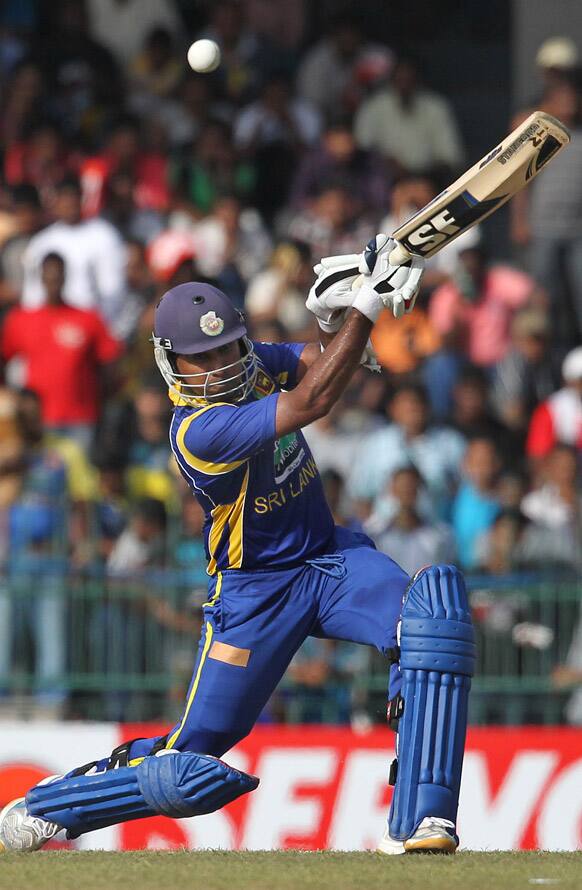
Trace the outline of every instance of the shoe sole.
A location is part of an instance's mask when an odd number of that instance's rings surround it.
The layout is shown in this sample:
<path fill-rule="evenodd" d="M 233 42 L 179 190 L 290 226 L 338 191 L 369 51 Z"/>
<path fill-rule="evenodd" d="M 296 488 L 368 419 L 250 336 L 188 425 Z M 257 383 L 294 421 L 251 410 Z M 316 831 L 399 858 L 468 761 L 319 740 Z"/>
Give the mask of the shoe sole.
<path fill-rule="evenodd" d="M 457 849 L 457 843 L 453 837 L 434 837 L 418 840 L 410 840 L 404 841 L 404 849 L 405 853 L 429 853 L 446 854 L 450 855 L 455 853 Z"/>

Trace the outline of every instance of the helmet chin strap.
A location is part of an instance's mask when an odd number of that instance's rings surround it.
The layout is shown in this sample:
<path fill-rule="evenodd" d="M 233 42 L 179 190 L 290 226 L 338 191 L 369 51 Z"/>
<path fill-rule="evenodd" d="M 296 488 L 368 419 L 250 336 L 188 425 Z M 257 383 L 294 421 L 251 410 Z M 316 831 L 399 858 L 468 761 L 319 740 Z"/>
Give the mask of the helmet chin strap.
<path fill-rule="evenodd" d="M 175 360 L 171 351 L 160 345 L 155 345 L 154 354 L 156 363 L 172 394 L 188 404 L 209 404 L 222 401 L 235 403 L 244 401 L 253 389 L 257 374 L 257 362 L 252 342 L 245 336 L 238 341 L 241 345 L 241 358 L 234 362 L 207 372 L 199 372 L 192 374 L 178 374 L 174 364 Z M 231 372 L 229 376 L 212 382 L 212 376 L 225 371 Z"/>

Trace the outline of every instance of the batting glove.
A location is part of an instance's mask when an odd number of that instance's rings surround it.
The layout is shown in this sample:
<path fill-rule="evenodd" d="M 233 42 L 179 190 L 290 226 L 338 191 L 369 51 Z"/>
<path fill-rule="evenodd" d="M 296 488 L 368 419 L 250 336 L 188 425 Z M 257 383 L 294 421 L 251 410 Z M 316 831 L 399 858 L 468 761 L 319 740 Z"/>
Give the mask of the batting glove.
<path fill-rule="evenodd" d="M 413 255 L 404 262 L 395 264 L 390 261 L 395 250 L 398 246 L 397 242 L 386 234 L 378 234 L 369 241 L 360 259 L 359 270 L 363 276 L 362 287 L 373 288 L 380 296 L 385 307 L 391 310 L 396 319 L 413 310 L 424 270 L 425 262 L 423 258 Z"/>
<path fill-rule="evenodd" d="M 327 333 L 335 333 L 343 323 L 347 309 L 352 306 L 354 295 L 352 286 L 359 273 L 359 265 L 362 255 L 356 254 L 327 257 L 323 258 L 314 268 L 317 278 L 310 290 L 306 302 L 306 306 L 316 317 L 320 328 Z"/>

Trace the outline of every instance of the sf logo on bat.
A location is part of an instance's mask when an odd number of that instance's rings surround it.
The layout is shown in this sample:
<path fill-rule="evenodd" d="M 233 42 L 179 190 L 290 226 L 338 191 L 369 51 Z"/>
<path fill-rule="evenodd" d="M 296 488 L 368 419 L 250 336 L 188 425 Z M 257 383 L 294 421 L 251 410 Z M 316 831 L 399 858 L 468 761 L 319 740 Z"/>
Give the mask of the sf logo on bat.
<path fill-rule="evenodd" d="M 449 207 L 437 212 L 432 218 L 421 225 L 404 239 L 404 244 L 411 252 L 422 255 L 432 251 L 439 245 L 441 245 L 459 232 L 461 226 L 452 213 Z"/>

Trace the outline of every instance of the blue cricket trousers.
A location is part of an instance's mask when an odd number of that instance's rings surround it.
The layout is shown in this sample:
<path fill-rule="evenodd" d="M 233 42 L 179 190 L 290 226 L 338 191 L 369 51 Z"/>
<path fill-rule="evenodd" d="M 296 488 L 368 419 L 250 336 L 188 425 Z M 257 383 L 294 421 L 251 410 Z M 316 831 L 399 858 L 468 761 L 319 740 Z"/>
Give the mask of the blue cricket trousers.
<path fill-rule="evenodd" d="M 396 629 L 409 577 L 392 559 L 376 550 L 368 536 L 337 527 L 331 552 L 293 568 L 224 571 L 211 580 L 208 600 L 203 609 L 203 625 L 197 659 L 184 710 L 180 720 L 167 736 L 166 747 L 221 756 L 249 733 L 296 652 L 308 635 L 372 645 L 385 654 L 396 645 Z M 131 747 L 131 757 L 146 755 L 157 739 L 138 740 Z M 398 667 L 393 665 L 390 678 L 390 697 L 401 687 Z"/>

